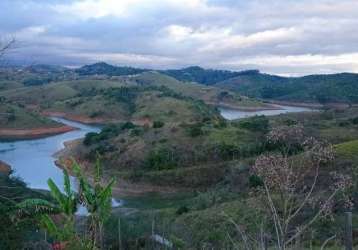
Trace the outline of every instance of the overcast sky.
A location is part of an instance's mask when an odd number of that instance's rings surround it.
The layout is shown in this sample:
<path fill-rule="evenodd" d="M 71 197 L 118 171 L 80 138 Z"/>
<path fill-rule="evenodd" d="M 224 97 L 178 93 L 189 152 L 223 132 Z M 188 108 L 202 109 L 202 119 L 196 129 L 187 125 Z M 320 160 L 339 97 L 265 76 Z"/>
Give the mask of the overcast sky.
<path fill-rule="evenodd" d="M 301 75 L 317 73 L 329 73 L 346 71 L 358 73 L 358 0 L 353 0 L 0 0 L 0 35 L 4 41 L 12 36 L 16 37 L 18 48 L 7 56 L 26 63 L 45 63 L 75 66 L 101 61 L 119 65 L 126 65 L 155 68 L 177 68 L 192 65 L 197 65 L 208 68 L 216 68 L 236 70 L 258 69 L 264 72 L 285 75 Z"/>

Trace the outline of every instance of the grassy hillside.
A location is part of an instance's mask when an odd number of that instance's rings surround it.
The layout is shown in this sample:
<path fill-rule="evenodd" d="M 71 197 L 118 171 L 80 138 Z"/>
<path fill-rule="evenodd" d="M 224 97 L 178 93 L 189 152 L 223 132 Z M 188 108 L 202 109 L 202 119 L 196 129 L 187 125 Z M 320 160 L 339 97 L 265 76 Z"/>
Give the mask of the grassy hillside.
<path fill-rule="evenodd" d="M 303 126 L 305 134 L 335 144 L 338 160 L 326 165 L 322 165 L 318 192 L 329 184 L 329 177 L 333 171 L 349 174 L 353 166 L 351 158 L 355 156 L 358 137 L 358 108 L 352 108 L 347 110 L 289 114 L 285 114 L 274 117 L 255 117 L 233 122 L 226 122 L 214 119 L 188 124 L 184 123 L 166 123 L 155 126 L 136 126 L 128 124 L 114 124 L 103 129 L 101 133 L 88 135 L 84 143 L 76 148 L 78 155 L 83 162 L 93 162 L 95 151 L 101 154 L 107 176 L 115 176 L 120 180 L 118 189 L 122 190 L 128 187 L 120 185 L 127 181 L 134 182 L 138 185 L 147 184 L 159 186 L 158 190 L 164 190 L 167 186 L 186 193 L 186 198 L 180 192 L 170 195 L 150 195 L 143 197 L 126 197 L 123 213 L 118 212 L 123 222 L 123 231 L 127 232 L 128 241 L 140 238 L 151 230 L 152 221 L 155 220 L 156 232 L 163 232 L 169 239 L 185 249 L 199 248 L 204 243 L 219 249 L 227 249 L 232 243 L 227 237 L 228 233 L 236 240 L 237 230 L 229 218 L 240 225 L 245 226 L 245 233 L 257 232 L 265 219 L 258 205 L 256 188 L 260 181 L 252 175 L 252 166 L 257 156 L 263 153 L 268 154 L 276 149 L 265 146 L 265 139 L 269 130 L 278 126 L 291 126 L 299 124 Z M 338 232 L 345 215 L 338 206 L 334 216 L 334 222 L 323 219 L 313 225 L 312 230 L 316 231 L 314 246 L 321 244 L 333 232 Z M 332 249 L 340 249 L 339 240 L 336 246 L 332 245 Z M 356 229 L 358 218 L 354 215 L 354 224 Z M 127 208 L 137 212 L 126 214 Z M 310 244 L 309 238 L 303 244 Z"/>
<path fill-rule="evenodd" d="M 28 67 L 18 67 L 0 68 L 0 91 L 3 90 L 21 87 L 28 86 L 34 86 L 43 85 L 54 82 L 59 81 L 70 79 L 76 79 L 77 74 L 71 70 L 60 66 L 48 65 L 33 65 Z"/>
<path fill-rule="evenodd" d="M 344 143 L 338 144 L 336 146 L 336 150 L 339 156 L 340 156 L 346 159 L 355 161 L 357 164 L 358 160 L 358 140 L 352 140 L 354 141 L 349 141 Z"/>
<path fill-rule="evenodd" d="M 241 72 L 236 72 L 224 70 L 205 69 L 197 66 L 191 66 L 193 67 L 182 68 L 184 69 L 170 70 L 164 70 L 160 72 L 164 74 L 165 74 L 177 79 L 178 80 L 186 82 L 195 82 L 207 85 L 211 85 L 221 81 L 235 77 L 243 73 Z"/>
<path fill-rule="evenodd" d="M 197 66 L 193 66 L 181 69 L 177 69 L 161 70 L 160 73 L 170 76 L 180 81 L 187 82 L 196 82 L 208 85 L 234 77 L 240 74 L 240 72 L 235 72 L 223 70 L 204 69 Z M 82 76 L 100 75 L 115 76 L 132 75 L 136 75 L 144 72 L 151 71 L 150 69 L 144 69 L 122 66 L 116 66 L 108 64 L 103 62 L 93 64 L 84 66 L 80 68 L 75 70 L 75 72 Z"/>
<path fill-rule="evenodd" d="M 193 95 L 191 91 L 195 91 L 196 94 L 202 92 L 202 96 L 207 95 L 205 98 L 208 102 L 214 92 L 209 86 L 207 90 L 203 86 L 200 92 L 193 89 L 199 89 L 192 86 L 188 83 L 196 83 L 214 87 L 221 90 L 224 94 L 219 95 L 217 93 L 215 99 L 216 104 L 221 98 L 225 97 L 225 102 L 234 102 L 239 100 L 238 94 L 255 98 L 272 99 L 282 101 L 309 102 L 331 103 L 333 102 L 354 103 L 358 103 L 358 94 L 357 89 L 358 75 L 349 73 L 326 75 L 313 75 L 301 77 L 283 77 L 261 73 L 257 70 L 249 70 L 240 72 L 221 70 L 205 69 L 195 66 L 182 69 L 157 71 L 163 75 L 153 75 L 153 70 L 128 67 L 114 66 L 102 62 L 90 65 L 86 65 L 78 69 L 73 70 L 51 65 L 36 65 L 25 68 L 15 68 L 1 69 L 0 80 L 0 91 L 28 86 L 35 86 L 67 80 L 73 81 L 80 80 L 95 80 L 101 79 L 104 81 L 117 80 L 121 81 L 126 78 L 126 82 L 130 82 L 137 77 L 140 82 L 153 82 L 153 77 L 156 83 L 168 85 L 168 83 L 175 85 L 179 83 L 184 84 L 186 94 Z M 248 105 L 255 105 L 252 102 Z M 169 76 L 164 79 L 164 75 Z M 228 90 L 233 92 L 226 93 Z"/>
<path fill-rule="evenodd" d="M 238 93 L 252 97 L 285 101 L 308 102 L 318 102 L 322 103 L 333 102 L 354 103 L 358 103 L 358 74 L 353 74 L 347 73 L 327 75 L 314 75 L 302 77 L 292 77 L 292 78 L 269 75 L 256 72 L 257 73 L 244 74 L 237 77 L 220 82 L 215 84 L 215 86 L 233 91 L 237 91 Z"/>
<path fill-rule="evenodd" d="M 0 91 L 12 89 L 24 87 L 24 85 L 20 82 L 12 80 L 0 80 Z"/>
<path fill-rule="evenodd" d="M 244 97 L 229 91 L 222 91 L 214 87 L 205 87 L 199 84 L 180 82 L 171 77 L 154 72 L 147 72 L 131 77 L 121 77 L 114 79 L 99 80 L 89 79 L 75 80 L 58 82 L 45 85 L 18 88 L 1 91 L 0 96 L 9 100 L 24 105 L 31 105 L 37 107 L 40 111 L 57 112 L 62 112 L 70 115 L 79 116 L 101 120 L 139 120 L 144 118 L 152 120 L 157 119 L 161 120 L 163 115 L 172 120 L 184 118 L 184 120 L 190 120 L 192 115 L 192 110 L 190 102 L 197 100 L 203 101 L 208 104 L 219 106 L 221 105 L 239 108 L 257 108 L 266 107 L 263 103 Z M 172 110 L 171 116 L 165 115 Z"/>
<path fill-rule="evenodd" d="M 273 127 L 286 125 L 301 124 L 304 128 L 306 134 L 334 144 L 343 143 L 358 139 L 358 126 L 356 120 L 358 116 L 358 109 L 350 109 L 344 112 L 337 112 L 332 111 L 307 113 L 287 114 L 269 118 L 261 117 L 255 117 L 234 122 L 229 122 L 213 117 L 202 118 L 190 123 L 185 122 L 185 113 L 182 117 L 182 120 L 178 120 L 180 115 L 173 120 L 158 116 L 158 121 L 162 122 L 159 127 L 151 126 L 143 126 L 123 127 L 119 124 L 106 128 L 99 134 L 89 135 L 83 146 L 79 150 L 82 157 L 90 159 L 96 151 L 103 155 L 108 170 L 134 180 L 143 180 L 163 185 L 171 185 L 184 183 L 193 188 L 195 184 L 188 184 L 185 177 L 197 169 L 202 169 L 203 173 L 215 170 L 222 178 L 224 173 L 216 169 L 220 165 L 222 171 L 228 167 L 225 162 L 253 157 L 267 150 L 264 137 L 268 130 Z M 200 187 L 201 180 L 199 176 L 195 183 Z M 217 162 L 218 166 L 212 166 L 212 162 Z M 213 179 L 207 183 L 214 183 Z M 350 151 L 343 150 L 348 154 Z M 203 178 L 208 177 L 203 174 Z"/>
<path fill-rule="evenodd" d="M 144 69 L 140 69 L 131 67 L 121 67 L 110 65 L 106 63 L 102 62 L 98 62 L 100 63 L 90 64 L 92 65 L 86 65 L 74 71 L 80 75 L 103 75 L 114 76 L 129 75 L 133 75 L 141 73 L 149 70 Z"/>
<path fill-rule="evenodd" d="M 104 128 L 101 133 L 91 133 L 86 136 L 82 145 L 78 145 L 74 151 L 79 158 L 86 162 L 93 162 L 96 152 L 102 155 L 103 164 L 108 174 L 124 178 L 132 182 L 145 182 L 165 186 L 187 188 L 205 188 L 223 180 L 229 166 L 226 162 L 256 155 L 264 150 L 263 137 L 268 127 L 268 120 L 264 117 L 248 119 L 243 122 L 230 123 L 225 121 L 214 113 L 207 112 L 204 104 L 198 103 L 190 108 L 196 116 L 186 120 L 186 115 L 177 114 L 175 119 L 168 118 L 159 115 L 151 126 L 138 126 L 128 123 L 113 124 Z M 201 110 L 197 109 L 202 105 Z"/>
<path fill-rule="evenodd" d="M 58 123 L 40 115 L 25 109 L 15 104 L 6 103 L 0 101 L 0 129 L 27 129 L 36 128 L 57 127 L 62 125 Z"/>
<path fill-rule="evenodd" d="M 333 103 L 331 102 L 358 103 L 358 75 L 349 73 L 326 75 L 313 75 L 301 77 L 283 77 L 261 73 L 257 70 L 250 70 L 238 72 L 232 71 L 206 69 L 196 66 L 174 70 L 166 70 L 158 71 L 162 74 L 172 77 L 179 81 L 187 83 L 196 83 L 218 87 L 218 88 L 233 91 L 245 96 L 257 98 L 271 99 L 283 101 Z M 83 76 L 88 75 L 90 76 L 95 74 L 111 76 L 130 75 L 135 75 L 149 70 L 113 66 L 103 63 L 85 66 L 78 70 Z"/>
<path fill-rule="evenodd" d="M 230 91 L 226 91 L 215 87 L 209 86 L 203 86 L 200 84 L 193 82 L 182 82 L 175 79 L 175 78 L 154 72 L 147 72 L 135 77 L 134 76 L 135 81 L 142 85 L 147 85 L 164 86 L 173 90 L 174 91 L 193 98 L 203 100 L 204 102 L 218 106 L 223 105 L 230 105 L 234 107 L 240 108 L 251 107 L 265 107 L 265 105 L 258 101 L 251 99 L 245 97 Z"/>

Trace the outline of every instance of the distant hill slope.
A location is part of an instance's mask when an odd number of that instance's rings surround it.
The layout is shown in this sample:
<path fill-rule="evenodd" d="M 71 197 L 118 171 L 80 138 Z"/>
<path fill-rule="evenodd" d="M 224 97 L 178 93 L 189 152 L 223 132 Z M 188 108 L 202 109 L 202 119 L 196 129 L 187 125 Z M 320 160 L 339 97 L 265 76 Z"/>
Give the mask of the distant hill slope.
<path fill-rule="evenodd" d="M 177 80 L 189 82 L 196 82 L 207 85 L 211 85 L 216 83 L 222 81 L 247 73 L 254 73 L 259 71 L 253 70 L 240 72 L 236 72 L 224 70 L 205 69 L 197 66 L 188 67 L 183 69 L 173 70 L 165 70 L 160 72 L 167 75 L 168 75 L 177 79 Z"/>
<path fill-rule="evenodd" d="M 208 104 L 211 104 L 217 106 L 223 106 L 246 109 L 251 108 L 265 108 L 265 105 L 261 102 L 242 96 L 240 94 L 230 91 L 223 90 L 217 87 L 213 86 L 204 86 L 198 83 L 194 82 L 183 82 L 164 74 L 156 72 L 146 72 L 132 78 L 136 82 L 141 85 L 154 86 L 164 86 L 176 92 L 181 94 L 192 98 L 201 100 Z"/>
<path fill-rule="evenodd" d="M 276 100 L 281 101 L 308 102 L 330 103 L 334 102 L 343 103 L 358 103 L 358 74 L 349 73 L 345 73 L 326 75 L 312 75 L 301 77 L 284 77 L 262 73 L 257 70 L 250 70 L 238 72 L 223 70 L 206 69 L 196 66 L 180 69 L 158 70 L 159 74 L 153 75 L 154 70 L 129 67 L 115 66 L 102 62 L 90 65 L 86 65 L 78 69 L 73 70 L 55 66 L 43 65 L 35 65 L 22 69 L 6 69 L 0 70 L 0 91 L 5 90 L 20 88 L 24 86 L 43 85 L 49 83 L 67 80 L 120 80 L 124 77 L 128 77 L 127 81 L 132 81 L 135 77 L 139 82 L 143 81 L 141 74 L 146 73 L 145 77 L 152 83 L 164 85 L 186 92 L 185 94 L 191 96 L 199 94 L 197 93 L 188 93 L 191 91 L 200 91 L 203 97 L 205 91 L 199 88 L 195 85 L 187 85 L 188 82 L 193 83 L 198 83 L 226 91 L 250 97 Z M 182 84 L 186 88 L 178 87 L 178 84 Z M 211 98 L 199 98 L 207 100 Z M 216 91 L 208 91 L 212 93 Z"/>
<path fill-rule="evenodd" d="M 317 102 L 324 103 L 333 102 L 358 103 L 358 74 L 349 73 L 345 73 L 326 75 L 312 75 L 301 77 L 283 77 L 265 74 L 257 72 L 252 74 L 244 74 L 215 84 L 216 87 L 227 89 L 232 91 L 236 91 L 244 95 L 251 97 L 286 101 L 309 102 Z"/>
<path fill-rule="evenodd" d="M 105 75 L 111 76 L 132 75 L 137 74 L 150 70 L 130 67 L 123 67 L 115 66 L 108 64 L 104 62 L 101 62 L 93 64 L 89 65 L 86 65 L 74 71 L 80 75 Z"/>
<path fill-rule="evenodd" d="M 167 109 L 172 105 L 174 112 L 183 117 L 173 115 L 168 118 L 170 120 L 182 119 L 188 109 L 183 106 L 189 107 L 192 104 L 199 106 L 207 104 L 218 106 L 226 106 L 247 109 L 265 108 L 268 107 L 264 103 L 243 97 L 236 93 L 209 86 L 204 86 L 197 83 L 183 83 L 171 77 L 155 72 L 147 72 L 133 76 L 121 76 L 114 79 L 103 79 L 99 80 L 91 79 L 84 79 L 58 82 L 39 86 L 34 86 L 11 89 L 0 91 L 0 97 L 25 106 L 37 107 L 41 112 L 59 112 L 77 116 L 82 119 L 90 118 L 99 122 L 113 120 L 127 120 L 131 118 L 138 120 L 150 117 L 154 118 L 161 116 L 157 112 L 167 113 Z M 199 105 L 197 101 L 203 103 Z M 190 111 L 188 117 L 192 115 Z M 112 95 L 120 96 L 118 98 Z"/>
<path fill-rule="evenodd" d="M 242 74 L 251 73 L 255 73 L 259 71 L 253 70 L 238 72 L 223 70 L 206 69 L 196 66 L 192 66 L 186 68 L 180 69 L 158 70 L 161 74 L 164 74 L 170 76 L 180 81 L 187 82 L 196 82 L 207 85 L 211 85 L 216 83 L 222 81 L 238 76 Z M 75 70 L 75 72 L 82 76 L 89 75 L 104 75 L 113 76 L 134 75 L 145 72 L 154 70 L 148 69 L 143 69 L 131 67 L 121 66 L 116 66 L 108 64 L 104 62 L 100 62 L 93 64 L 84 66 L 80 68 Z"/>

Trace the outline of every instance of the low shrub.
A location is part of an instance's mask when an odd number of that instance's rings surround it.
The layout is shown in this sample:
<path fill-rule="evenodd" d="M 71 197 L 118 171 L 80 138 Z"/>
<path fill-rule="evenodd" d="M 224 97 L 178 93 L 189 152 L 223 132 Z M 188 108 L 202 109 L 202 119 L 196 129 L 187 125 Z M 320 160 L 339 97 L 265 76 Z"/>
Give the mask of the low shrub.
<path fill-rule="evenodd" d="M 189 212 L 189 208 L 187 206 L 183 205 L 184 206 L 179 207 L 176 212 L 177 215 L 181 215 Z"/>
<path fill-rule="evenodd" d="M 149 170 L 165 170 L 172 169 L 177 167 L 178 157 L 174 151 L 173 149 L 167 148 L 162 148 L 160 149 L 154 150 L 149 153 L 145 161 L 145 164 Z"/>
<path fill-rule="evenodd" d="M 103 141 L 119 135 L 122 132 L 126 130 L 132 129 L 136 129 L 136 127 L 133 123 L 129 122 L 125 122 L 127 123 L 115 124 L 111 124 L 106 126 L 102 129 L 100 133 L 91 132 L 86 134 L 85 138 L 83 142 L 84 145 L 89 146 L 96 143 Z"/>
<path fill-rule="evenodd" d="M 204 134 L 204 131 L 202 129 L 203 124 L 201 123 L 195 123 L 193 124 L 185 125 L 187 133 L 188 133 L 188 135 L 192 137 L 196 137 L 200 136 Z"/>
<path fill-rule="evenodd" d="M 249 185 L 251 188 L 255 188 L 261 186 L 263 186 L 263 182 L 261 178 L 259 176 L 255 175 L 251 175 L 249 178 Z"/>
<path fill-rule="evenodd" d="M 153 124 L 153 128 L 160 128 L 164 126 L 164 122 L 160 121 L 154 121 Z"/>
<path fill-rule="evenodd" d="M 261 116 L 256 116 L 249 118 L 245 119 L 239 123 L 240 127 L 251 131 L 257 132 L 261 132 L 265 133 L 268 132 L 269 128 L 269 121 L 267 117 L 263 115 Z"/>
<path fill-rule="evenodd" d="M 134 136 L 133 137 L 142 135 L 144 131 L 143 130 L 143 129 L 138 127 L 133 129 L 132 129 L 130 133 L 130 136 Z"/>
<path fill-rule="evenodd" d="M 351 120 L 354 125 L 357 125 L 358 123 L 358 117 L 356 117 Z"/>

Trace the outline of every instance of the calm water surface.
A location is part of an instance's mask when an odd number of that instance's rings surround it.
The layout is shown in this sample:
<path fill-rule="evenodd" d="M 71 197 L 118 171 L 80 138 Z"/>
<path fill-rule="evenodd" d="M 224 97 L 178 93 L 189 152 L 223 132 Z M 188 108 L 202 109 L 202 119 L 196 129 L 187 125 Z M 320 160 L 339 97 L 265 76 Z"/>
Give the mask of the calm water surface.
<path fill-rule="evenodd" d="M 13 170 L 15 171 L 14 175 L 19 177 L 28 184 L 29 187 L 39 189 L 48 189 L 47 184 L 47 179 L 52 178 L 58 186 L 59 184 L 62 188 L 63 180 L 62 170 L 57 167 L 54 162 L 55 160 L 53 154 L 64 148 L 64 142 L 84 137 L 87 132 L 99 132 L 100 128 L 98 127 L 86 125 L 61 118 L 51 118 L 54 120 L 70 126 L 78 128 L 79 129 L 62 134 L 48 137 L 40 139 L 16 141 L 12 142 L 0 142 L 0 159 L 5 162 L 11 165 Z"/>
<path fill-rule="evenodd" d="M 253 111 L 243 111 L 231 109 L 223 108 L 219 108 L 221 114 L 224 118 L 228 120 L 232 120 L 250 117 L 257 115 L 263 115 L 270 116 L 282 114 L 287 113 L 307 112 L 314 111 L 313 109 L 309 108 L 293 106 L 279 105 L 275 105 L 280 109 L 274 110 Z"/>

